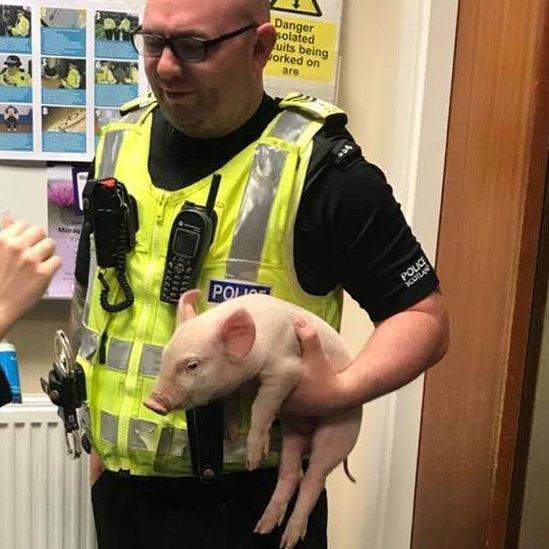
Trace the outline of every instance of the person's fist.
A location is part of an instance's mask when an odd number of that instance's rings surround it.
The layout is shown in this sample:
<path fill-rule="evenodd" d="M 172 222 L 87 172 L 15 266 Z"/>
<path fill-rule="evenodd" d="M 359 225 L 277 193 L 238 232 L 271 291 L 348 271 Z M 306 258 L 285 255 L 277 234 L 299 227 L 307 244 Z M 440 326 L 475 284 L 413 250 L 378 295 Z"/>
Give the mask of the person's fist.
<path fill-rule="evenodd" d="M 52 278 L 61 265 L 61 259 L 54 255 L 55 247 L 53 240 L 47 236 L 43 228 L 20 221 L 13 221 L 11 216 L 3 216 L 2 221 L 3 228 L 0 232 L 0 331 L 3 327 L 5 331 L 29 309 L 34 306 L 46 290 Z"/>

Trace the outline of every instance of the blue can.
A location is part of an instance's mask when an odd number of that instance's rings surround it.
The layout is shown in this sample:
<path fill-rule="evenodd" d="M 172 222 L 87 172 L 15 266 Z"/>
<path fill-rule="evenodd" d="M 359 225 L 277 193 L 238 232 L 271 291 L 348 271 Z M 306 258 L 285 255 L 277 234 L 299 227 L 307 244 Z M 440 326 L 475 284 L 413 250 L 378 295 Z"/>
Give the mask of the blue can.
<path fill-rule="evenodd" d="M 18 364 L 15 346 L 9 343 L 1 342 L 0 345 L 0 366 L 3 370 L 6 377 L 10 385 L 12 396 L 12 403 L 22 403 L 20 382 Z"/>

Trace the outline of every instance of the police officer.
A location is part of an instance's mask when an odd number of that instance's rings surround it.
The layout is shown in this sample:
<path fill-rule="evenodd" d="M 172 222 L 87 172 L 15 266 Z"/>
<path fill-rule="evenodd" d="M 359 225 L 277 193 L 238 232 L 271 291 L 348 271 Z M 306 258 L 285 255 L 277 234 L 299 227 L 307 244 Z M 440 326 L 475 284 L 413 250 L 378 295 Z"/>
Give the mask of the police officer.
<path fill-rule="evenodd" d="M 23 87 L 29 87 L 31 84 L 31 76 L 25 69 L 21 67 L 22 63 L 18 55 L 8 55 L 4 63 L 5 67 L 0 72 L 0 85 Z"/>
<path fill-rule="evenodd" d="M 112 63 L 108 61 L 101 61 L 98 68 L 96 70 L 96 82 L 99 84 L 115 84 L 117 82 L 112 70 Z"/>
<path fill-rule="evenodd" d="M 116 24 L 114 20 L 111 16 L 106 16 L 103 21 L 103 26 L 106 40 L 114 40 L 114 32 L 116 28 Z"/>
<path fill-rule="evenodd" d="M 127 75 L 125 81 L 128 84 L 137 84 L 139 81 L 139 72 L 138 65 L 135 63 L 131 63 L 128 68 Z"/>
<path fill-rule="evenodd" d="M 3 118 L 8 132 L 17 132 L 17 128 L 19 119 L 19 110 L 12 105 L 8 105 L 4 110 Z"/>
<path fill-rule="evenodd" d="M 119 25 L 118 26 L 119 33 L 121 40 L 125 41 L 129 41 L 130 39 L 131 23 L 130 19 L 126 16 L 124 16 L 120 21 Z"/>
<path fill-rule="evenodd" d="M 67 76 L 61 80 L 61 87 L 68 89 L 79 89 L 82 81 L 82 76 L 78 68 L 77 64 L 73 62 L 69 62 Z"/>
<path fill-rule="evenodd" d="M 277 451 L 273 451 L 258 471 L 245 471 L 245 435 L 250 413 L 248 400 L 241 399 L 241 435 L 235 443 L 224 447 L 221 438 L 212 437 L 182 411 L 160 418 L 141 405 L 154 384 L 162 349 L 173 331 L 175 307 L 159 298 L 173 220 L 186 201 L 205 205 L 213 173 L 223 176 L 216 202 L 217 232 L 199 273 L 200 311 L 213 306 L 210 288 L 219 283 L 235 295 L 242 288 L 265 291 L 308 309 L 339 329 L 343 287 L 379 325 L 347 371 L 337 375 L 322 357 L 316 336 L 307 326 L 297 328 L 304 345 L 304 376 L 285 408 L 303 414 L 327 414 L 366 402 L 411 381 L 446 352 L 447 324 L 435 274 L 411 232 L 380 170 L 364 160 L 345 127 L 345 112 L 334 106 L 297 93 L 277 102 L 263 93 L 262 74 L 277 36 L 269 17 L 269 0 L 147 0 L 142 29 L 133 35 L 134 46 L 144 56 L 146 73 L 155 95 L 124 106 L 120 123 L 111 124 L 102 135 L 93 169 L 96 178 L 117 177 L 137 201 L 139 224 L 136 246 L 125 255 L 125 275 L 134 295 L 134 303 L 116 314 L 106 310 L 100 296 L 103 289 L 90 247 L 89 226 L 83 226 L 76 269 L 75 317 L 81 319 L 79 360 L 86 371 L 91 421 L 93 505 L 100 548 L 278 548 L 282 530 L 263 536 L 252 533 L 276 485 Z M 324 492 L 312 513 L 301 549 L 326 548 L 327 499 Z M 197 464 L 216 462 L 222 447 L 221 465 L 202 470 Z M 199 28 L 202 39 L 216 39 L 214 46 L 193 38 Z M 411 268 L 417 277 L 413 283 L 403 278 Z"/>
<path fill-rule="evenodd" d="M 10 29 L 11 33 L 14 37 L 28 37 L 30 33 L 30 22 L 23 10 L 17 10 L 17 19 L 15 25 Z"/>

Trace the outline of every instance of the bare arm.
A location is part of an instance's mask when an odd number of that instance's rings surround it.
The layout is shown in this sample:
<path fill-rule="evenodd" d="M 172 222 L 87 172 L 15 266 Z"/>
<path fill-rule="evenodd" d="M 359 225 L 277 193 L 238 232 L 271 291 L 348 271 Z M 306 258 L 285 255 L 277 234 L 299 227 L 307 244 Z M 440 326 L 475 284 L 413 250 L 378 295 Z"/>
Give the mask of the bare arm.
<path fill-rule="evenodd" d="M 307 325 L 296 325 L 296 332 L 301 341 L 303 350 L 303 373 L 299 384 L 284 405 L 283 412 L 298 415 L 322 415 L 360 405 L 399 388 L 413 380 L 431 366 L 441 360 L 448 348 L 449 332 L 449 321 L 440 293 L 433 293 L 420 302 L 380 323 L 362 349 L 346 370 L 338 374 L 332 369 L 325 357 L 317 335 L 313 328 Z"/>

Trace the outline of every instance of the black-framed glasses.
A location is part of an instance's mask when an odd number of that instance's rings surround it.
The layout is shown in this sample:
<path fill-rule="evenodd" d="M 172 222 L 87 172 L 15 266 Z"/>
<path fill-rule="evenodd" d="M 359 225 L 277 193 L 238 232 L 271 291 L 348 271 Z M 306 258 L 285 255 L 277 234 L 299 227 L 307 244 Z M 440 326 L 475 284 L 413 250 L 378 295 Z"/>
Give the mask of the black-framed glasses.
<path fill-rule="evenodd" d="M 210 47 L 230 39 L 258 26 L 255 22 L 232 32 L 210 39 L 205 39 L 193 36 L 183 35 L 171 37 L 167 37 L 161 34 L 143 31 L 141 28 L 137 28 L 131 35 L 132 44 L 139 55 L 147 57 L 160 57 L 165 47 L 168 46 L 177 58 L 185 62 L 194 63 L 198 63 L 204 61 Z"/>

